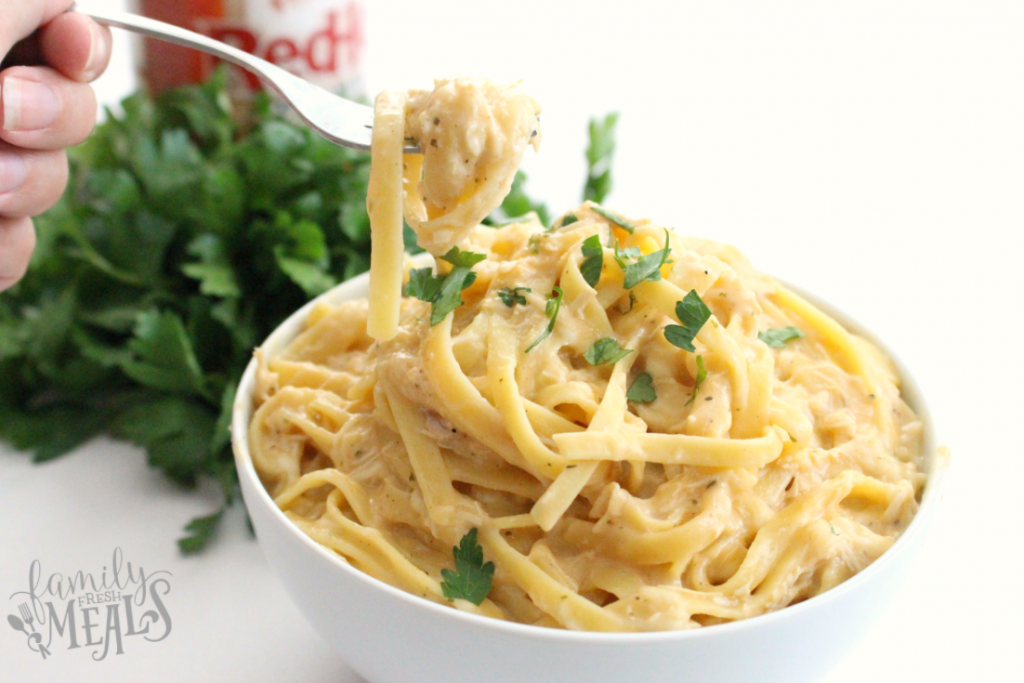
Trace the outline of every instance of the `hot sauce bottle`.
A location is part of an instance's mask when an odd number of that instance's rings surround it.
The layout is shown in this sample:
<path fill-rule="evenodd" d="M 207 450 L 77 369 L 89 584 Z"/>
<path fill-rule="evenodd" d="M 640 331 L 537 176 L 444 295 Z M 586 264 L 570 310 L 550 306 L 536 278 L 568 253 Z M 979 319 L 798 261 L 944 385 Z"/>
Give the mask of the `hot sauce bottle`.
<path fill-rule="evenodd" d="M 198 32 L 256 55 L 324 88 L 353 97 L 362 94 L 365 44 L 365 14 L 360 0 L 141 0 L 141 10 L 145 15 Z M 204 80 L 217 67 L 217 60 L 206 54 L 154 40 L 146 40 L 142 56 L 142 73 L 146 83 L 152 91 Z M 233 69 L 233 94 L 240 95 L 260 88 L 259 80 L 247 72 Z"/>

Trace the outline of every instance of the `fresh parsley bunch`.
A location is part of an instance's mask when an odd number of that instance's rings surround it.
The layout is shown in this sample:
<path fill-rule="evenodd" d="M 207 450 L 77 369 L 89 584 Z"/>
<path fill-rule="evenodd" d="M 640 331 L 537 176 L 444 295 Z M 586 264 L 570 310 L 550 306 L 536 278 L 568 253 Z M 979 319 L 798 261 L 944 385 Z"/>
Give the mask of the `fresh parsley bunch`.
<path fill-rule="evenodd" d="M 243 129 L 232 109 L 221 73 L 206 84 L 169 91 L 154 99 L 138 93 L 122 102 L 123 114 L 111 114 L 85 145 L 70 151 L 71 173 L 68 191 L 56 207 L 37 220 L 38 245 L 25 280 L 0 297 L 0 439 L 41 462 L 59 457 L 104 432 L 145 448 L 149 463 L 186 488 L 207 477 L 219 483 L 225 500 L 219 509 L 188 524 L 179 548 L 187 553 L 200 551 L 211 539 L 224 512 L 238 498 L 238 484 L 230 449 L 228 427 L 235 388 L 254 348 L 291 313 L 313 297 L 369 268 L 370 233 L 365 204 L 370 155 L 338 147 L 272 110 L 269 99 L 260 97 Z M 545 209 L 525 196 L 521 177 L 500 216 Z"/>
<path fill-rule="evenodd" d="M 185 487 L 206 476 L 219 482 L 226 502 L 214 515 L 193 521 L 180 545 L 185 552 L 201 550 L 238 491 L 227 431 L 234 388 L 255 347 L 289 314 L 313 297 L 368 268 L 369 224 L 365 208 L 369 156 L 342 148 L 275 114 L 264 97 L 258 100 L 246 133 L 239 129 L 220 75 L 206 84 L 168 92 L 155 100 L 139 94 L 123 101 L 123 115 L 110 115 L 85 145 L 71 151 L 71 177 L 67 193 L 56 207 L 37 221 L 39 242 L 26 279 L 0 298 L 0 438 L 19 449 L 34 452 L 36 462 L 58 457 L 103 431 L 145 447 L 151 464 Z"/>

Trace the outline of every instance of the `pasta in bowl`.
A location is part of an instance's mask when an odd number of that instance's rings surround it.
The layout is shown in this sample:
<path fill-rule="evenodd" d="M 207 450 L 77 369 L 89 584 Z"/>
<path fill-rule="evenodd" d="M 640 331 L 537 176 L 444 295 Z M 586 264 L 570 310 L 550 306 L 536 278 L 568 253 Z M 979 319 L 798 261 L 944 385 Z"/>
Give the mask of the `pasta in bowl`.
<path fill-rule="evenodd" d="M 843 584 L 810 600 L 751 619 L 694 630 L 638 633 L 601 633 L 537 628 L 468 613 L 407 593 L 358 570 L 299 529 L 276 504 L 258 476 L 250 451 L 248 437 L 259 366 L 254 360 L 241 382 L 234 411 L 233 430 L 237 466 L 247 507 L 264 553 L 295 603 L 328 644 L 369 681 L 448 681 L 457 676 L 497 682 L 586 680 L 604 682 L 639 679 L 649 681 L 707 680 L 796 681 L 818 679 L 841 659 L 875 621 L 906 576 L 941 499 L 942 480 L 949 462 L 937 451 L 925 404 L 910 376 L 900 368 L 901 392 L 923 422 L 922 469 L 927 476 L 919 510 L 900 538 L 879 559 Z M 305 330 L 311 311 L 324 304 L 336 307 L 367 296 L 369 280 L 364 276 L 344 284 L 293 315 L 261 347 L 265 358 L 276 358 Z M 849 329 L 858 328 L 843 316 L 819 302 L 818 307 Z M 458 652 L 468 647 L 473 656 L 458 656 Z"/>
<path fill-rule="evenodd" d="M 819 675 L 854 639 L 904 570 L 936 491 L 945 455 L 936 456 L 921 403 L 878 347 L 806 298 L 755 270 L 736 249 L 686 236 L 587 203 L 545 228 L 536 221 L 427 233 L 436 257 L 402 267 L 385 248 L 375 253 L 386 265 L 344 286 L 300 311 L 265 343 L 240 386 L 233 430 L 244 495 L 266 553 L 307 616 L 350 663 L 371 680 L 448 680 L 466 675 L 488 680 L 677 680 L 682 666 L 694 680 L 764 680 L 774 668 L 791 681 Z M 380 163 L 388 172 L 368 201 L 375 230 L 394 232 L 396 212 L 387 204 L 412 164 Z M 530 105 L 521 98 L 526 116 L 509 118 L 512 156 L 530 140 Z M 410 111 L 400 98 L 378 98 L 381 124 Z M 453 662 L 449 643 L 470 639 L 479 655 Z M 407 649 L 402 661 L 378 653 L 395 638 Z M 378 131 L 400 150 L 402 127 Z M 476 205 L 470 173 L 464 198 Z"/>

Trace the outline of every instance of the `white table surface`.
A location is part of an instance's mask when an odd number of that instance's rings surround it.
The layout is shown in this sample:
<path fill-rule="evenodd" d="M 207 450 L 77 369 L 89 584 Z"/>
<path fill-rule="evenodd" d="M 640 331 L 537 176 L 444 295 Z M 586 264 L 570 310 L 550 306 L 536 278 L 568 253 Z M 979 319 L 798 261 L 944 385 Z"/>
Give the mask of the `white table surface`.
<path fill-rule="evenodd" d="M 737 244 L 762 268 L 816 293 L 874 330 L 915 374 L 931 406 L 940 441 L 952 447 L 953 465 L 942 509 L 909 581 L 872 631 L 826 682 L 1020 680 L 1018 615 L 1024 604 L 1016 581 L 1024 559 L 1018 521 L 1024 458 L 1019 432 L 1024 415 L 1024 325 L 1021 321 L 1024 164 L 1024 5 L 1011 3 L 619 3 L 533 2 L 502 3 L 369 1 L 370 88 L 424 86 L 433 76 L 464 72 L 504 79 L 521 78 L 545 108 L 543 153 L 526 161 L 532 191 L 562 211 L 578 200 L 587 115 L 622 111 L 615 191 L 608 203 L 627 213 L 654 216 L 686 232 Z M 209 553 L 191 559 L 178 556 L 174 542 L 186 521 L 217 506 L 214 492 L 183 493 L 147 466 L 141 450 L 101 438 L 58 461 L 34 467 L 25 456 L 0 448 L 0 600 L 26 588 L 30 563 L 39 559 L 44 573 L 100 572 L 118 546 L 132 565 L 172 572 L 166 603 L 173 631 L 162 643 L 127 638 L 124 654 L 92 662 L 89 648 L 59 651 L 44 662 L 8 627 L 0 628 L 0 680 L 29 682 L 146 681 L 359 681 L 358 677 L 323 644 L 286 597 L 235 509 Z M 113 70 L 98 86 L 104 101 L 115 99 L 132 85 L 127 50 L 119 49 Z M 472 17 L 457 17 L 465 7 L 476 8 Z"/>

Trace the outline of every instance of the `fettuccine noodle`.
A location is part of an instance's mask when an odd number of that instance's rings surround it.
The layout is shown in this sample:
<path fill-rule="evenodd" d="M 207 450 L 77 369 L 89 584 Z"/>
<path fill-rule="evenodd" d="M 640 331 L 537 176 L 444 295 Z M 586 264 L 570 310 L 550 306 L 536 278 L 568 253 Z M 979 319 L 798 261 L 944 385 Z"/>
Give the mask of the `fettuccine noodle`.
<path fill-rule="evenodd" d="M 439 82 L 434 92 L 379 97 L 369 207 L 375 236 L 371 299 L 315 307 L 304 331 L 278 356 L 261 359 L 249 442 L 255 465 L 274 500 L 300 529 L 363 572 L 421 597 L 474 613 L 547 627 L 602 631 L 640 631 L 686 629 L 743 619 L 786 607 L 828 590 L 868 566 L 892 545 L 915 515 L 923 484 L 920 421 L 903 401 L 894 367 L 876 348 L 770 277 L 760 273 L 734 248 L 673 233 L 647 220 L 616 219 L 589 202 L 546 229 L 533 217 L 499 228 L 477 225 L 505 196 L 526 145 L 539 141 L 538 106 L 519 89 L 458 78 Z M 408 272 L 399 246 L 403 195 L 405 217 L 429 252 L 440 256 L 454 246 L 485 256 L 455 311 L 432 326 L 430 302 L 396 295 Z M 496 569 L 492 590 L 480 606 L 442 594 L 440 570 L 452 567 L 452 549 L 472 527 Z M 667 340 L 666 326 L 682 324 L 676 307 L 692 291 L 712 313 L 687 350 Z M 657 273 L 627 290 L 623 266 L 669 248 Z M 583 274 L 583 242 L 597 235 L 604 263 L 596 280 Z M 598 342 L 610 339 L 629 354 L 595 366 L 587 357 Z M 791 327 L 803 334 L 770 346 L 758 334 Z M 425 154 L 400 156 L 405 137 L 416 140 Z M 645 375 L 651 383 L 648 395 L 633 392 Z M 555 287 L 562 297 L 552 325 Z M 453 267 L 438 260 L 441 275 Z"/>

